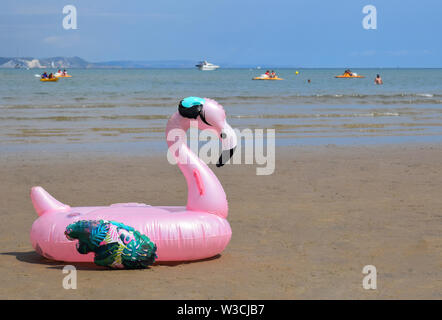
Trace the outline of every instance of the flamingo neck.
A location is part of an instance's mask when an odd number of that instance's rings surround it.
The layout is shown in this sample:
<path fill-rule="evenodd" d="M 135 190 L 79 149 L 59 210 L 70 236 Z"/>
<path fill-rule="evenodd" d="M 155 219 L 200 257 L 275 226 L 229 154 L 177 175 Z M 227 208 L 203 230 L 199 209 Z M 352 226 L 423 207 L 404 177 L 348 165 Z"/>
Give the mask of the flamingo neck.
<path fill-rule="evenodd" d="M 186 208 L 190 211 L 199 211 L 206 212 L 217 215 L 226 219 L 228 212 L 228 207 L 225 193 L 219 181 L 215 175 L 204 162 L 199 159 L 188 147 L 186 133 L 190 126 L 190 120 L 182 117 L 177 111 L 169 120 L 166 127 L 166 136 L 169 149 L 175 158 L 180 169 L 186 180 L 188 188 L 188 196 Z"/>

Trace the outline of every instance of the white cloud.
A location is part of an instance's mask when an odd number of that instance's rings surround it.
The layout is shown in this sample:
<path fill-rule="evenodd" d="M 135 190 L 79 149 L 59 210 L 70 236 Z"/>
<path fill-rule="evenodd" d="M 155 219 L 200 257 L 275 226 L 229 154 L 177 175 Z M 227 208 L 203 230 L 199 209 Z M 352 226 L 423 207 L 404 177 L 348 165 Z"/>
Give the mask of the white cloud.
<path fill-rule="evenodd" d="M 409 54 L 410 52 L 407 50 L 394 50 L 390 51 L 386 51 L 386 54 L 392 56 L 405 56 Z"/>
<path fill-rule="evenodd" d="M 62 37 L 54 36 L 51 36 L 47 37 L 43 39 L 43 43 L 50 44 L 54 44 L 61 41 L 62 39 Z"/>
<path fill-rule="evenodd" d="M 427 49 L 421 50 L 406 50 L 402 49 L 404 50 L 392 50 L 384 52 L 388 55 L 393 56 L 410 56 L 423 55 L 427 55 L 431 54 L 431 51 Z"/>
<path fill-rule="evenodd" d="M 354 51 L 350 53 L 350 56 L 373 56 L 377 54 L 378 53 L 374 50 L 368 50 L 364 51 Z"/>
<path fill-rule="evenodd" d="M 64 48 L 73 46 L 79 43 L 80 39 L 79 35 L 67 35 L 65 36 L 48 36 L 44 38 L 43 38 L 42 42 L 47 45 L 49 45 L 60 48 Z"/>

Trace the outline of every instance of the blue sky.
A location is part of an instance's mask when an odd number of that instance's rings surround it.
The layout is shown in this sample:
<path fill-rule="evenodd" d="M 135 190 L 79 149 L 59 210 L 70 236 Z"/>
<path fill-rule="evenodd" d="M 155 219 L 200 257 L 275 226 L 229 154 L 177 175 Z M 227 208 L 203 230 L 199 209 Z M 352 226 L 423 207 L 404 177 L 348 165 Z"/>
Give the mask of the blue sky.
<path fill-rule="evenodd" d="M 79 56 L 93 62 L 115 60 L 196 60 L 207 59 L 218 64 L 240 64 L 309 67 L 442 67 L 442 43 L 440 34 L 442 30 L 442 1 L 438 0 L 271 0 L 210 0 L 163 0 L 159 1 L 145 0 L 116 1 L 112 0 L 2 0 L 0 18 L 0 56 L 30 56 L 39 57 L 62 56 Z M 62 25 L 63 15 L 62 8 L 69 3 L 77 7 L 78 30 L 64 30 Z M 362 26 L 362 8 L 369 3 L 377 7 L 377 30 L 365 30 Z"/>

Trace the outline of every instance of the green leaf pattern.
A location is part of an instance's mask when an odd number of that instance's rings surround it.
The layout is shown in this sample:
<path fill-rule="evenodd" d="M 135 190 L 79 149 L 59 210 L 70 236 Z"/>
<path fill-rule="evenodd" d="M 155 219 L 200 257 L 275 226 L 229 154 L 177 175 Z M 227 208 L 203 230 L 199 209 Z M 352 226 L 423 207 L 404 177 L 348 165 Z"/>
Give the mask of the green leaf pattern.
<path fill-rule="evenodd" d="M 65 232 L 66 237 L 70 240 L 78 239 L 79 243 L 77 246 L 79 252 L 83 254 L 94 251 L 95 255 L 94 261 L 97 265 L 120 269 L 133 269 L 146 268 L 153 263 L 157 257 L 156 253 L 157 247 L 149 238 L 131 227 L 115 221 L 97 220 L 81 220 L 68 226 Z"/>

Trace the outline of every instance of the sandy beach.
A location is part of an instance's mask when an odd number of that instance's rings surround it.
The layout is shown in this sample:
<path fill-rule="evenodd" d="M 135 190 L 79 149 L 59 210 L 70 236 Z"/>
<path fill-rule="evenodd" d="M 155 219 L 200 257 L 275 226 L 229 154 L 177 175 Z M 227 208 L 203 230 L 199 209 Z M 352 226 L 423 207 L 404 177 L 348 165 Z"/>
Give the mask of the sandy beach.
<path fill-rule="evenodd" d="M 229 201 L 229 220 L 233 233 L 231 242 L 221 255 L 205 261 L 154 265 L 148 270 L 122 271 L 109 270 L 90 264 L 76 264 L 78 271 L 78 289 L 65 291 L 62 286 L 64 263 L 46 260 L 35 253 L 30 244 L 28 233 L 36 217 L 29 196 L 30 187 L 40 184 L 58 199 L 73 206 L 110 204 L 117 202 L 142 202 L 154 205 L 183 205 L 187 199 L 185 181 L 177 167 L 168 164 L 164 155 L 126 157 L 122 155 L 111 157 L 96 155 L 72 156 L 68 154 L 49 159 L 35 155 L 31 157 L 14 154 L 0 158 L 1 223 L 0 228 L 0 299 L 300 299 L 442 299 L 442 196 L 442 144 L 399 144 L 391 146 L 349 146 L 291 147 L 277 149 L 275 173 L 269 176 L 257 176 L 253 165 L 232 165 L 221 168 L 211 166 L 223 185 Z M 366 265 L 375 265 L 378 273 L 377 290 L 362 289 L 362 268 Z"/>
<path fill-rule="evenodd" d="M 442 29 L 442 1 L 262 1 L 156 1 L 104 1 L 2 1 L 0 30 L 0 145 L 0 300 L 9 300 L 17 314 L 16 300 L 64 300 L 111 300 L 112 305 L 95 310 L 122 310 L 127 318 L 138 310 L 148 315 L 155 311 L 183 318 L 265 317 L 286 307 L 288 314 L 299 315 L 294 300 L 442 300 L 442 42 L 433 35 Z M 153 308 L 117 308 L 117 300 L 151 301 Z"/>

